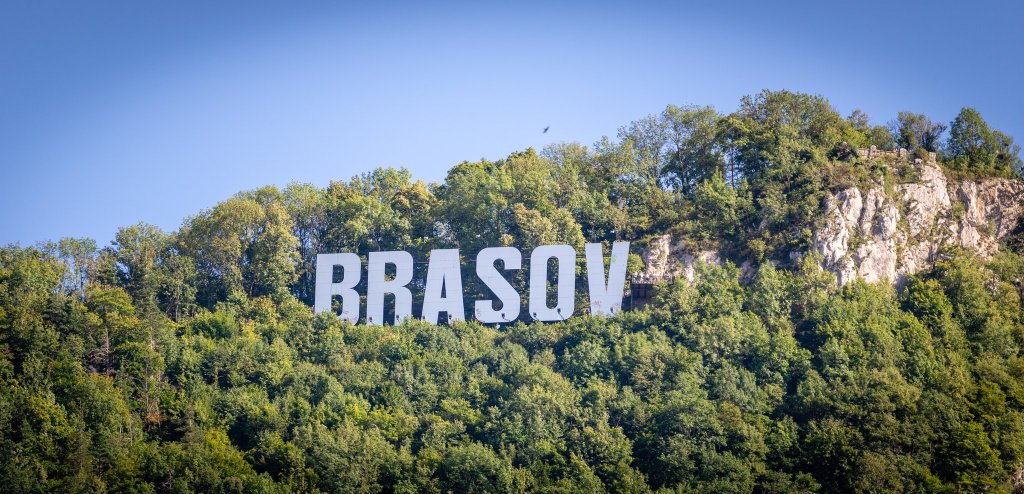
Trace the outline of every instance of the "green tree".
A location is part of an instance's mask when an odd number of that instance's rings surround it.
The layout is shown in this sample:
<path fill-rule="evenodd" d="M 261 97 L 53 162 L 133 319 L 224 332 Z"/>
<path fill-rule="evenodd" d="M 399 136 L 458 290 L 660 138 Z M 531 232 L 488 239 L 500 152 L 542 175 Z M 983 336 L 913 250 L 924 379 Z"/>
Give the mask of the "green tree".
<path fill-rule="evenodd" d="M 249 197 L 240 196 L 221 203 L 186 222 L 179 235 L 179 249 L 196 262 L 201 288 L 198 295 L 202 303 L 208 307 L 234 294 L 243 294 L 248 296 L 275 295 L 279 296 L 287 293 L 286 289 L 295 279 L 298 260 L 298 241 L 291 231 L 293 224 L 284 206 L 275 198 L 276 189 L 262 189 Z"/>
<path fill-rule="evenodd" d="M 167 235 L 154 226 L 140 223 L 134 226 L 118 229 L 113 245 L 118 267 L 117 275 L 120 285 L 124 287 L 132 297 L 136 305 L 145 309 L 155 309 L 157 305 L 157 297 L 162 278 L 159 266 L 160 257 L 168 240 Z"/>
<path fill-rule="evenodd" d="M 890 123 L 891 132 L 898 146 L 911 150 L 923 149 L 934 153 L 939 150 L 941 136 L 947 129 L 945 124 L 934 122 L 925 115 L 909 112 L 899 112 L 896 120 Z"/>
<path fill-rule="evenodd" d="M 988 170 L 993 168 L 996 163 L 997 142 L 987 124 L 975 109 L 964 107 L 950 125 L 949 137 L 946 146 L 946 153 L 953 163 L 962 168 Z"/>

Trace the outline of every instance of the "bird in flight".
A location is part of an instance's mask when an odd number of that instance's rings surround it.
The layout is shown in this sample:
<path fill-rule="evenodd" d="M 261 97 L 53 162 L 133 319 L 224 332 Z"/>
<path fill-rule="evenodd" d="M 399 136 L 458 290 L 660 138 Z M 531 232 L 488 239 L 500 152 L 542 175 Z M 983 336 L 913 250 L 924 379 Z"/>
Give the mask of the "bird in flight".
<path fill-rule="evenodd" d="M 550 127 L 551 126 L 546 126 L 543 130 L 542 134 L 543 133 L 547 133 Z"/>

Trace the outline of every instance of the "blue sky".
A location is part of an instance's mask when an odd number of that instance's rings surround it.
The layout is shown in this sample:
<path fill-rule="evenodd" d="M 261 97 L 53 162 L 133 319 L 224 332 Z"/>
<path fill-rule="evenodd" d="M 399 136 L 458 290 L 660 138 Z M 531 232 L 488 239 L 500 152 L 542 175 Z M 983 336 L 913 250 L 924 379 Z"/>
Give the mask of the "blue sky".
<path fill-rule="evenodd" d="M 206 2 L 4 0 L 0 12 L 0 245 L 88 235 L 105 246 L 119 227 L 143 221 L 174 231 L 182 220 L 242 190 L 297 181 L 322 185 L 382 166 L 405 166 L 418 178 L 438 181 L 460 160 L 498 159 L 514 151 L 560 141 L 591 143 L 635 119 L 675 104 L 710 104 L 725 112 L 734 110 L 741 96 L 767 88 L 823 94 L 845 115 L 859 107 L 883 124 L 904 109 L 949 122 L 963 105 L 976 107 L 991 125 L 1024 141 L 1024 100 L 1020 88 L 1024 67 L 1023 9 L 1011 3 L 974 2 L 848 3 L 811 2 L 621 3 L 454 3 L 437 6 L 413 3 L 347 6 L 334 2 Z"/>

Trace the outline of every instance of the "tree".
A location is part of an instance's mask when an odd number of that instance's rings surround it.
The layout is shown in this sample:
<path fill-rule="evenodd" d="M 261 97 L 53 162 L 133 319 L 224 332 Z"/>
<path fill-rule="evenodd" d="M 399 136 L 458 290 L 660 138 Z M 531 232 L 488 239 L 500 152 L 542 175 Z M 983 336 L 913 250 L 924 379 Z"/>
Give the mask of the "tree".
<path fill-rule="evenodd" d="M 949 138 L 946 145 L 946 153 L 955 165 L 964 169 L 968 168 L 986 170 L 993 168 L 996 163 L 996 156 L 998 143 L 986 123 L 975 109 L 966 107 L 962 108 L 950 126 Z"/>
<path fill-rule="evenodd" d="M 766 169 L 822 159 L 824 154 L 849 137 L 851 126 L 835 110 L 825 97 L 787 91 L 770 91 L 766 90 L 754 96 L 745 96 L 741 101 L 740 108 L 726 122 L 723 132 L 737 152 L 735 158 L 740 176 L 752 176 Z"/>
<path fill-rule="evenodd" d="M 310 184 L 291 183 L 282 192 L 282 201 L 294 224 L 293 232 L 298 242 L 298 249 L 301 262 L 297 269 L 297 280 L 292 290 L 297 298 L 308 304 L 313 304 L 315 285 L 315 265 L 316 255 L 326 251 L 324 247 L 326 232 L 330 225 L 327 219 L 327 213 L 329 201 L 327 191 Z"/>
<path fill-rule="evenodd" d="M 925 115 L 905 111 L 898 113 L 897 119 L 890 123 L 891 132 L 898 146 L 914 151 L 920 149 L 936 153 L 939 149 L 941 135 L 946 131 L 946 124 L 934 122 Z"/>
<path fill-rule="evenodd" d="M 512 187 L 512 180 L 499 163 L 482 161 L 473 163 L 464 162 L 450 169 L 444 184 L 438 188 L 437 194 L 441 201 L 440 214 L 457 245 L 471 251 L 476 251 L 488 245 L 505 245 L 511 242 L 503 237 L 508 234 L 510 215 L 508 195 Z"/>
<path fill-rule="evenodd" d="M 980 423 L 970 422 L 964 424 L 956 434 L 948 452 L 949 472 L 958 487 L 964 491 L 977 492 L 989 490 L 997 486 L 999 482 L 996 478 L 1001 472 L 1000 464 L 997 453 L 990 447 L 988 436 Z"/>
<path fill-rule="evenodd" d="M 181 251 L 196 262 L 201 285 L 199 296 L 203 304 L 209 307 L 235 293 L 253 296 L 286 294 L 288 286 L 295 280 L 298 260 L 298 241 L 291 231 L 293 224 L 284 206 L 274 197 L 276 189 L 268 188 L 246 197 L 240 196 L 221 203 L 186 222 L 178 238 Z"/>
<path fill-rule="evenodd" d="M 1019 176 L 1024 175 L 1024 164 L 1020 157 L 1020 145 L 1014 143 L 1014 138 L 997 130 L 993 132 L 993 136 L 996 142 L 996 165 L 997 169 L 1002 170 L 1013 171 Z"/>
<path fill-rule="evenodd" d="M 157 293 L 162 280 L 158 262 L 168 237 L 157 227 L 140 223 L 136 225 L 119 229 L 115 237 L 113 245 L 118 267 L 117 276 L 119 282 L 128 292 L 138 306 L 147 309 L 155 309 L 157 305 Z"/>
<path fill-rule="evenodd" d="M 869 115 L 857 108 L 847 117 L 847 121 L 852 125 L 853 129 L 861 134 L 861 138 L 851 144 L 864 147 L 875 146 L 879 149 L 886 150 L 890 150 L 894 148 L 896 144 L 892 133 L 885 126 L 879 125 L 871 125 Z"/>
<path fill-rule="evenodd" d="M 700 238 L 707 240 L 714 238 L 731 238 L 739 232 L 740 222 L 744 209 L 737 191 L 726 184 L 721 173 L 716 173 L 695 188 L 692 199 L 693 214 L 694 222 L 698 229 L 694 233 Z"/>
<path fill-rule="evenodd" d="M 440 466 L 439 472 L 443 486 L 452 492 L 479 493 L 490 492 L 511 492 L 515 490 L 511 466 L 500 458 L 490 449 L 478 443 L 471 442 L 463 446 L 457 446 L 451 449 L 445 457 Z"/>
<path fill-rule="evenodd" d="M 64 237 L 55 244 L 51 242 L 45 243 L 41 246 L 41 250 L 62 261 L 66 267 L 64 285 L 66 290 L 80 295 L 84 294 L 85 284 L 88 278 L 88 270 L 96 254 L 96 242 L 88 238 L 76 238 Z"/>
<path fill-rule="evenodd" d="M 654 170 L 654 176 L 665 178 L 668 183 L 686 194 L 696 185 L 713 176 L 716 172 L 725 174 L 725 157 L 721 148 L 722 143 L 718 123 L 720 116 L 712 107 L 682 106 L 669 105 L 660 115 L 647 117 L 619 130 L 619 139 L 631 142 L 637 151 L 639 160 Z"/>

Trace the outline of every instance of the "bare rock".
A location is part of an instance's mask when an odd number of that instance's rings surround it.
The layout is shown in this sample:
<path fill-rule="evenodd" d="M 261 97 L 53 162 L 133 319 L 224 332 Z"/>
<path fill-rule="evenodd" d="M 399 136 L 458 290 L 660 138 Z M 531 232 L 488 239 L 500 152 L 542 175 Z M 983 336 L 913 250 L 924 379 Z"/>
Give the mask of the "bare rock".
<path fill-rule="evenodd" d="M 920 178 L 911 183 L 897 185 L 888 190 L 881 182 L 864 190 L 848 188 L 825 198 L 825 222 L 813 235 L 811 250 L 820 254 L 822 268 L 835 274 L 840 284 L 847 284 L 858 278 L 871 282 L 887 281 L 899 285 L 910 275 L 932 267 L 941 248 L 951 246 L 969 250 L 986 259 L 995 254 L 1004 238 L 1016 229 L 1024 214 L 1024 181 L 994 178 L 977 181 L 950 181 L 932 157 L 915 165 Z M 642 254 L 646 269 L 636 279 L 651 282 L 680 277 L 692 282 L 699 262 L 723 264 L 720 253 L 713 250 L 691 251 L 680 241 L 665 235 L 652 241 Z M 908 160 L 908 152 L 882 152 L 887 159 Z M 749 278 L 756 269 L 748 260 L 741 263 L 744 277 Z M 790 252 L 791 260 L 802 257 L 804 252 Z"/>
<path fill-rule="evenodd" d="M 636 277 L 636 282 L 651 283 L 681 277 L 689 282 L 693 282 L 696 276 L 696 265 L 701 262 L 711 264 L 722 265 L 723 262 L 718 252 L 714 250 L 703 250 L 694 252 L 688 249 L 680 242 L 676 242 L 668 235 L 663 235 L 651 241 L 641 254 L 645 267 L 644 271 Z"/>
<path fill-rule="evenodd" d="M 855 187 L 841 191 L 826 199 L 826 223 L 815 233 L 812 248 L 821 255 L 823 268 L 834 273 L 841 284 L 846 284 L 859 277 L 871 282 L 886 280 L 899 284 L 908 276 L 933 265 L 937 253 L 943 246 L 954 246 L 973 251 L 983 258 L 990 258 L 998 250 L 1001 240 L 1015 229 L 1024 211 L 1024 184 L 1017 180 L 997 179 L 951 183 L 935 162 L 931 160 L 919 164 L 920 178 L 919 182 L 896 186 L 891 197 L 882 184 L 877 184 L 863 193 Z"/>

